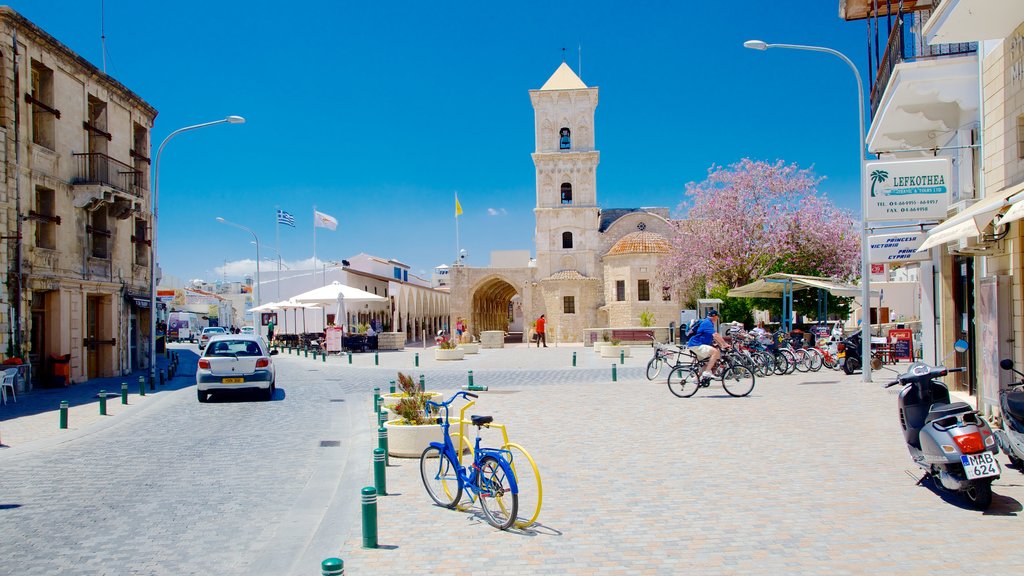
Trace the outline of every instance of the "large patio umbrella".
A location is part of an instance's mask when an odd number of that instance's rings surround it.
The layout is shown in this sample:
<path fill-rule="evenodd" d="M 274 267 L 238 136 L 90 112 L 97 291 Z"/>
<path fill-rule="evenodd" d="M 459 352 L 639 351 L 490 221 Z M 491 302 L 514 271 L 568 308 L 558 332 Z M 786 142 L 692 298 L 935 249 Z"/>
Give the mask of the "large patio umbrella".
<path fill-rule="evenodd" d="M 300 303 L 313 304 L 324 306 L 335 304 L 337 308 L 336 322 L 340 322 L 341 326 L 345 327 L 348 319 L 344 316 L 346 304 L 373 303 L 387 303 L 387 298 L 334 281 L 328 285 L 294 296 L 290 300 Z"/>
<path fill-rule="evenodd" d="M 278 306 L 285 311 L 285 317 L 287 320 L 287 310 L 294 310 L 296 328 L 297 330 L 297 310 L 303 310 L 303 332 L 305 333 L 306 329 L 305 322 L 305 310 L 311 308 L 319 307 L 314 304 L 308 304 L 296 302 L 292 299 L 278 303 Z"/>
<path fill-rule="evenodd" d="M 270 302 L 249 309 L 249 312 L 254 312 L 275 311 L 284 309 L 280 305 L 280 303 Z M 254 322 L 256 325 L 258 332 L 259 322 L 256 322 L 254 317 Z M 285 319 L 285 331 L 287 331 L 287 327 L 286 316 Z"/>

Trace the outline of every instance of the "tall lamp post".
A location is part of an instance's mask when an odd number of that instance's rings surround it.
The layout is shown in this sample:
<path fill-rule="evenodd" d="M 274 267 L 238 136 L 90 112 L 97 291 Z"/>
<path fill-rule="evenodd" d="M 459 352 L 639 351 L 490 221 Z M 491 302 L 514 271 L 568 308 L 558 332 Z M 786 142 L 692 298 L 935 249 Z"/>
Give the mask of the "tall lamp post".
<path fill-rule="evenodd" d="M 871 342 L 870 299 L 870 267 L 868 237 L 867 198 L 864 193 L 865 131 L 864 96 L 862 80 L 858 70 L 852 61 L 842 53 L 836 50 L 824 47 L 786 44 L 769 44 L 759 40 L 749 40 L 743 43 L 746 48 L 762 51 L 772 48 L 780 48 L 828 53 L 839 58 L 847 64 L 854 75 L 857 87 L 857 108 L 859 116 L 859 138 L 857 143 L 859 176 L 858 180 L 860 184 L 858 192 L 861 199 L 862 224 L 861 231 L 861 251 L 862 263 L 861 267 L 862 303 L 861 315 L 862 361 L 862 382 L 871 382 L 870 350 Z"/>
<path fill-rule="evenodd" d="M 215 219 L 221 223 L 241 229 L 252 234 L 256 248 L 256 279 L 255 294 L 256 306 L 261 306 L 261 296 L 262 292 L 260 284 L 260 256 L 259 252 L 260 244 L 257 236 L 254 231 L 249 228 L 227 220 L 219 216 Z"/>
<path fill-rule="evenodd" d="M 152 201 L 151 244 L 150 273 L 150 323 L 149 356 L 150 380 L 155 382 L 156 372 L 156 284 L 157 236 L 160 161 L 163 149 L 171 139 L 181 133 L 223 123 L 234 124 L 242 124 L 246 120 L 240 116 L 229 116 L 219 120 L 183 127 L 170 133 L 159 146 L 154 165 L 154 175 Z"/>
<path fill-rule="evenodd" d="M 264 247 L 274 252 L 277 256 L 276 263 L 277 261 L 277 275 L 276 298 L 277 301 L 281 301 L 280 294 L 280 275 L 282 267 L 282 260 L 280 252 L 277 250 L 268 246 Z M 258 249 L 259 245 L 254 241 L 250 243 L 258 246 L 257 247 Z"/>

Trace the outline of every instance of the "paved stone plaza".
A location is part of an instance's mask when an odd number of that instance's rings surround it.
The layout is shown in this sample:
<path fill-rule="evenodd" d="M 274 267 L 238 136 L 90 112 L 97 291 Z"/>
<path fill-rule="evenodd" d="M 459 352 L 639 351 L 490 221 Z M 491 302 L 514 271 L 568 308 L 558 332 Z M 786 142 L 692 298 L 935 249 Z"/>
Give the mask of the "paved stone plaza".
<path fill-rule="evenodd" d="M 1024 551 L 1015 541 L 1021 530 L 1024 477 L 998 457 L 1003 470 L 992 508 L 984 514 L 918 485 L 897 424 L 894 393 L 833 371 L 761 379 L 750 398 L 731 398 L 716 386 L 681 400 L 641 375 L 650 349 L 637 348 L 611 383 L 611 362 L 582 347 L 518 348 L 483 352 L 451 365 L 433 362 L 431 350 L 421 351 L 421 368 L 413 368 L 415 350 L 382 354 L 377 368 L 372 354 L 317 360 L 278 355 L 278 394 L 272 403 L 241 399 L 199 405 L 189 380 L 195 357 L 184 350 L 180 377 L 146 398 L 137 398 L 137 385 L 127 408 L 112 398 L 110 417 L 95 416 L 95 404 L 83 401 L 72 411 L 70 430 L 58 430 L 53 391 L 33 393 L 0 408 L 0 433 L 7 447 L 0 451 L 0 574 L 318 574 L 322 558 L 343 557 L 347 574 L 422 573 L 588 574 L 597 573 L 915 573 L 962 570 L 1007 575 L 1024 570 Z M 543 472 L 544 506 L 536 527 L 498 532 L 485 523 L 477 508 L 462 512 L 433 507 L 421 484 L 416 460 L 392 459 L 388 472 L 389 496 L 379 498 L 380 549 L 361 548 L 358 489 L 372 484 L 371 451 L 376 444 L 371 396 L 373 386 L 386 387 L 398 369 L 425 376 L 428 388 L 453 393 L 473 370 L 476 383 L 489 386 L 471 412 L 494 415 L 533 455 Z M 89 399 L 88 383 L 64 391 Z"/>

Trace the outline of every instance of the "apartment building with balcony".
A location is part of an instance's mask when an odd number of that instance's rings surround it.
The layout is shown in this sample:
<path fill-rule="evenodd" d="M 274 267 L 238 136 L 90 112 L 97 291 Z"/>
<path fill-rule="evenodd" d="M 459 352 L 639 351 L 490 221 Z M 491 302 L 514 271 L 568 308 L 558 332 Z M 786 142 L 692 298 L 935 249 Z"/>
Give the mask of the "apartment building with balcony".
<path fill-rule="evenodd" d="M 972 346 L 963 363 L 971 369 L 958 383 L 978 395 L 982 406 L 994 404 L 1000 381 L 1005 384 L 1008 376 L 997 368 L 1000 357 L 1024 361 L 1024 271 L 1020 218 L 1024 217 L 1024 3 L 1017 0 L 841 0 L 840 17 L 867 22 L 869 43 L 868 58 L 873 74 L 870 99 L 871 123 L 867 138 L 868 150 L 882 158 L 905 158 L 919 156 L 951 156 L 954 179 L 947 218 L 930 229 L 923 245 L 931 249 L 931 260 L 921 265 L 924 317 L 932 319 L 935 358 L 940 360 L 956 338 L 966 338 Z"/>
<path fill-rule="evenodd" d="M 0 254 L 6 289 L 0 325 L 1 352 L 30 359 L 39 383 L 45 383 L 49 358 L 69 355 L 71 381 L 123 374 L 147 364 L 150 235 L 150 135 L 157 111 L 142 98 L 10 8 L 0 6 L 0 154 L 5 164 L 0 183 L 0 224 L 4 230 L 4 249 Z"/>

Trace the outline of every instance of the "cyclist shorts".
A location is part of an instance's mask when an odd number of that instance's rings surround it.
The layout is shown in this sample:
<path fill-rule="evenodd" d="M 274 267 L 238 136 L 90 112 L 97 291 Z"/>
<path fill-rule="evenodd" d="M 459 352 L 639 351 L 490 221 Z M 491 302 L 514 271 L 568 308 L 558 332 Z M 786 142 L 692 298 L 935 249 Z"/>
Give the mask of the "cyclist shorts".
<path fill-rule="evenodd" d="M 699 346 L 688 347 L 688 350 L 696 355 L 700 360 L 704 360 L 710 357 L 715 348 L 710 345 L 697 345 Z"/>

